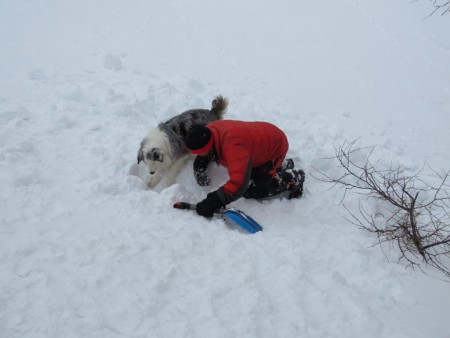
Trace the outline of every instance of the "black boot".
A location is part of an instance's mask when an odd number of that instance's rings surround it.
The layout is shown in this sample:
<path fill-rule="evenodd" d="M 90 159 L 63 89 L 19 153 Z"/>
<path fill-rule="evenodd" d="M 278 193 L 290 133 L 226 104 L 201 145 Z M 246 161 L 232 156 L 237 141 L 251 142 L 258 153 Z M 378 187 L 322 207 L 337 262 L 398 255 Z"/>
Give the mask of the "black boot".
<path fill-rule="evenodd" d="M 288 199 L 301 197 L 303 192 L 303 183 L 305 179 L 305 174 L 303 170 L 288 169 L 277 172 L 273 178 L 269 183 L 267 187 L 266 197 L 276 196 L 277 195 L 285 192 L 289 192 Z"/>
<path fill-rule="evenodd" d="M 288 199 L 296 198 L 300 198 L 302 196 L 303 192 L 303 184 L 305 180 L 305 174 L 303 170 L 299 169 L 300 170 L 292 170 L 292 176 L 293 174 L 292 180 L 288 183 L 287 188 L 289 192 Z"/>
<path fill-rule="evenodd" d="M 303 183 L 305 179 L 305 174 L 303 170 L 299 169 L 300 170 L 293 169 L 294 163 L 292 159 L 285 159 L 282 166 L 272 178 L 268 173 L 268 170 L 258 168 L 254 171 L 253 176 L 248 187 L 243 196 L 246 198 L 253 198 L 257 199 L 276 196 L 283 193 L 288 192 L 288 199 L 302 197 L 303 189 Z"/>
<path fill-rule="evenodd" d="M 278 172 L 283 171 L 289 169 L 293 169 L 294 167 L 294 163 L 293 159 L 289 158 L 290 159 L 284 159 L 282 163 L 282 165 L 278 170 Z"/>

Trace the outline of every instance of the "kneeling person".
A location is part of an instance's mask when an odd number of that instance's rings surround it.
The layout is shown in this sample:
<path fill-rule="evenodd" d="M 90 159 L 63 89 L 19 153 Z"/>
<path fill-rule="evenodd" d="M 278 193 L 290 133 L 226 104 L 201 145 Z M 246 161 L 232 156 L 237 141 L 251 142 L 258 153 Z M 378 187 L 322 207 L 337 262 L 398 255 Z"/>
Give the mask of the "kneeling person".
<path fill-rule="evenodd" d="M 189 129 L 186 139 L 186 149 L 192 153 L 198 155 L 194 161 L 194 175 L 199 185 L 205 186 L 210 184 L 210 180 L 207 176 L 206 171 L 208 164 L 213 161 L 228 168 L 229 179 L 222 187 L 208 194 L 206 198 L 197 204 L 196 209 L 197 213 L 206 217 L 212 217 L 215 209 L 221 208 L 243 196 L 247 198 L 260 198 L 273 196 L 289 190 L 289 198 L 297 198 L 302 195 L 305 176 L 303 170 L 294 170 L 292 159 L 288 168 L 283 169 L 282 165 L 289 147 L 287 138 L 283 131 L 274 125 L 266 122 L 248 122 L 233 120 L 220 120 L 211 122 L 205 126 L 195 125 Z"/>

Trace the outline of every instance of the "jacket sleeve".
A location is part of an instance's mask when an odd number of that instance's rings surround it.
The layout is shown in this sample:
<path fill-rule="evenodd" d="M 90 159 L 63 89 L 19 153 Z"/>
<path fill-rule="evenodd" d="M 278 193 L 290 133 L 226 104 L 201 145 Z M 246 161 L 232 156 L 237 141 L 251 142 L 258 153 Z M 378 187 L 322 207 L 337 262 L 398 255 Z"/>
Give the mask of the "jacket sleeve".
<path fill-rule="evenodd" d="M 243 146 L 231 146 L 226 153 L 227 158 L 229 179 L 225 184 L 216 191 L 219 198 L 225 205 L 230 203 L 236 200 L 242 196 L 248 187 L 252 171 L 252 163 L 250 155 L 246 148 Z"/>

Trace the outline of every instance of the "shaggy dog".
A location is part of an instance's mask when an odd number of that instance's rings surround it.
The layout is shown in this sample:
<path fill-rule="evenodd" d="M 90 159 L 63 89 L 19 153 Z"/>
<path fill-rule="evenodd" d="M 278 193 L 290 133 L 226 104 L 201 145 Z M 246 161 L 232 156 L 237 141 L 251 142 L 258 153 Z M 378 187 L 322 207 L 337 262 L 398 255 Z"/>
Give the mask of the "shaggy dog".
<path fill-rule="evenodd" d="M 167 184 L 172 186 L 181 168 L 189 157 L 188 151 L 185 148 L 185 139 L 187 132 L 192 125 L 196 124 L 205 125 L 212 121 L 222 119 L 228 104 L 228 100 L 221 96 L 217 96 L 212 102 L 211 110 L 203 109 L 195 109 L 186 111 L 160 124 L 156 127 L 150 130 L 146 137 L 141 142 L 137 157 L 138 164 L 142 161 L 148 166 L 151 176 L 148 185 L 151 188 L 155 187 L 161 180 L 163 175 L 167 177 Z"/>

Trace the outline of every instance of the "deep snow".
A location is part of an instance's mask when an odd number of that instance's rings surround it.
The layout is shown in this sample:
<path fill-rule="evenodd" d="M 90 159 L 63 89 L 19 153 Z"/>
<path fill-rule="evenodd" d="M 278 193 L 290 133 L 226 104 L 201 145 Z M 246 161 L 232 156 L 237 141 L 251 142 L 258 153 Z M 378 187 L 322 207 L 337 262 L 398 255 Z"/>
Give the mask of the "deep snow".
<path fill-rule="evenodd" d="M 313 1 L 164 1 L 2 1 L 0 5 L 0 337 L 418 337 L 450 337 L 450 285 L 405 267 L 394 247 L 371 247 L 377 239 L 348 223 L 340 203 L 342 193 L 311 177 L 317 168 L 331 174 L 336 169 L 329 159 L 344 141 L 359 138 L 361 145 L 377 145 L 374 155 L 386 163 L 399 160 L 409 173 L 420 169 L 425 161 L 438 171 L 449 170 L 450 55 L 449 16 L 425 18 L 431 11 L 429 2 L 350 0 L 328 3 Z M 286 131 L 291 145 L 289 153 L 308 174 L 305 195 L 301 200 L 237 201 L 232 204 L 248 213 L 264 225 L 264 232 L 249 236 L 219 219 L 207 220 L 192 213 L 171 209 L 174 200 L 198 201 L 227 178 L 224 168 L 212 168 L 213 188 L 197 187 L 189 164 L 173 186 L 146 190 L 146 170 L 135 163 L 139 142 L 150 127 L 188 108 L 208 108 L 215 94 L 224 94 L 230 101 L 227 118 L 271 121 Z M 356 209 L 359 196 L 348 196 L 347 205 Z"/>

